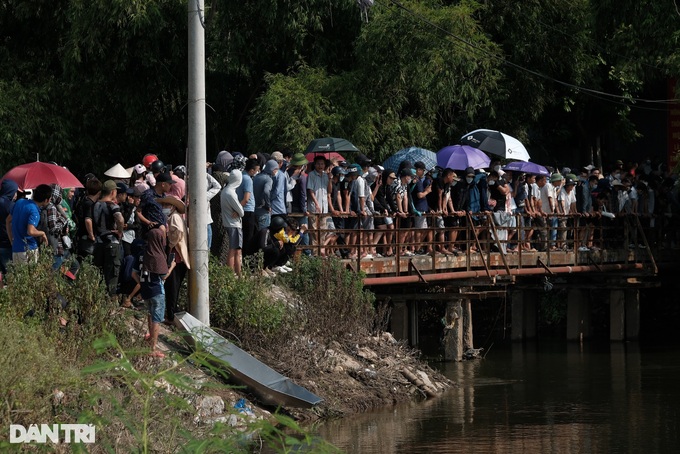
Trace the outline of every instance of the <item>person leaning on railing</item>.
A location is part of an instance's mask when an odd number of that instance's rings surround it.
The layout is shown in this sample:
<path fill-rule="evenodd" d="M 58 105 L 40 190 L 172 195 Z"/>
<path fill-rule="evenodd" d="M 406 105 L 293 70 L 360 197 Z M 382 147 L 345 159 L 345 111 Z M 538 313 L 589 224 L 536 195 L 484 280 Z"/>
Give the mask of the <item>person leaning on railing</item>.
<path fill-rule="evenodd" d="M 374 198 L 373 203 L 376 214 L 374 221 L 376 230 L 385 232 L 376 232 L 376 245 L 380 239 L 385 246 L 382 251 L 382 255 L 388 257 L 393 255 L 393 248 L 392 248 L 394 224 L 393 217 L 397 209 L 396 198 L 393 184 L 396 179 L 396 175 L 394 171 L 387 169 L 381 173 L 379 180 L 376 180 L 373 194 Z"/>
<path fill-rule="evenodd" d="M 576 198 L 574 190 L 576 183 L 570 178 L 566 178 L 563 186 L 558 192 L 558 213 L 562 215 L 559 219 L 559 223 L 558 242 L 557 247 L 566 251 L 572 250 L 567 243 L 567 227 L 569 219 L 566 215 L 576 215 Z"/>

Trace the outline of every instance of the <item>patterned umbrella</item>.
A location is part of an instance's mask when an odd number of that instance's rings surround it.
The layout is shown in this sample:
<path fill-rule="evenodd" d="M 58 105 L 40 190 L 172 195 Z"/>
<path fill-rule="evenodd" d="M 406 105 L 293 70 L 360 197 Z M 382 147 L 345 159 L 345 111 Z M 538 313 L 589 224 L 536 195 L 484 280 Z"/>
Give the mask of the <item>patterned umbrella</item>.
<path fill-rule="evenodd" d="M 461 137 L 462 144 L 471 146 L 492 154 L 508 159 L 523 161 L 530 161 L 529 153 L 521 142 L 515 138 L 501 132 L 487 129 L 479 129 L 468 133 Z"/>
<path fill-rule="evenodd" d="M 421 160 L 425 165 L 427 169 L 433 169 L 437 164 L 436 154 L 429 150 L 413 146 L 411 147 L 400 150 L 383 162 L 383 167 L 396 172 L 398 169 L 401 162 L 406 161 L 410 161 L 412 164 Z"/>
<path fill-rule="evenodd" d="M 437 162 L 440 167 L 444 168 L 448 168 L 456 170 L 464 170 L 470 167 L 477 169 L 489 167 L 490 162 L 490 158 L 479 149 L 463 145 L 451 145 L 443 148 L 437 152 Z"/>

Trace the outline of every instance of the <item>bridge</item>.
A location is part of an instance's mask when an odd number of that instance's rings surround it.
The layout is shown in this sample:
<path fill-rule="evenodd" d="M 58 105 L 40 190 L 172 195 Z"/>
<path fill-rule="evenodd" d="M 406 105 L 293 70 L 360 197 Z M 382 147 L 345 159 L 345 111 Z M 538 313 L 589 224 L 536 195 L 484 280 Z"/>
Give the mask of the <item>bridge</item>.
<path fill-rule="evenodd" d="M 639 289 L 659 286 L 658 268 L 678 264 L 678 254 L 673 248 L 677 233 L 665 219 L 641 218 L 635 215 L 612 219 L 565 215 L 554 229 L 547 223 L 546 238 L 550 238 L 549 230 L 554 230 L 560 248 L 551 248 L 548 240 L 532 241 L 541 250 L 518 248 L 515 253 L 507 251 L 510 246 L 518 243 L 517 238 L 526 238 L 533 227 L 522 227 L 520 216 L 515 216 L 515 227 L 499 226 L 491 213 L 467 214 L 449 227 L 431 227 L 423 230 L 400 226 L 402 219 L 395 219 L 394 229 L 355 230 L 337 229 L 333 231 L 345 239 L 352 235 L 356 240 L 350 244 L 323 244 L 330 231 L 325 229 L 309 229 L 312 245 L 304 247 L 319 255 L 356 256 L 342 259 L 348 268 L 364 274 L 364 285 L 372 290 L 379 299 L 389 300 L 391 307 L 390 329 L 397 339 L 406 339 L 416 347 L 419 341 L 418 311 L 422 301 L 437 301 L 445 305 L 444 350 L 446 359 L 460 360 L 466 351 L 473 348 L 472 315 L 474 301 L 511 297 L 511 338 L 518 341 L 536 338 L 539 298 L 542 293 L 555 287 L 568 288 L 567 339 L 576 341 L 591 338 L 589 289 L 607 290 L 609 294 L 610 341 L 638 339 L 640 326 Z M 429 215 L 428 225 L 438 225 L 437 215 Z M 441 253 L 442 248 L 460 251 L 456 253 Z M 387 249 L 395 253 L 390 256 L 382 256 Z M 414 255 L 415 250 L 430 251 Z M 534 238 L 539 239 L 538 231 L 534 230 Z M 374 257 L 362 258 L 367 252 Z"/>

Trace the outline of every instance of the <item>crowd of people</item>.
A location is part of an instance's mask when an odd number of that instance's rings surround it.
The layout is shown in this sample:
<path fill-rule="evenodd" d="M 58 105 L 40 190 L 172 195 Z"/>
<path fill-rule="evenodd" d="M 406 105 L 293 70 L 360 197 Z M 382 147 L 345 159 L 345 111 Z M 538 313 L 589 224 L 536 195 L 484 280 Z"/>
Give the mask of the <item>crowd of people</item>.
<path fill-rule="evenodd" d="M 570 168 L 552 169 L 549 176 L 512 172 L 495 159 L 487 169 L 455 169 L 429 168 L 422 162 L 402 162 L 398 169 L 386 169 L 359 153 L 352 163 L 318 154 L 310 162 L 302 153 L 278 152 L 246 155 L 221 151 L 213 163 L 207 163 L 208 248 L 240 276 L 245 256 L 262 253 L 264 275 L 291 272 L 290 261 L 296 253 L 367 260 L 383 256 L 426 254 L 460 254 L 464 248 L 477 253 L 480 246 L 494 244 L 500 252 L 562 250 L 577 246 L 582 253 L 607 246 L 622 239 L 603 236 L 602 225 L 619 225 L 629 229 L 625 239 L 629 247 L 642 247 L 636 229 L 638 218 L 647 231 L 649 243 L 664 241 L 675 248 L 680 207 L 675 175 L 648 160 L 639 165 L 616 161 L 606 174 L 592 164 L 573 172 Z M 186 218 L 186 166 L 167 167 L 156 155 L 148 154 L 132 168 L 130 177 L 100 179 L 90 173 L 83 178 L 84 190 L 43 184 L 24 194 L 15 182 L 3 179 L 0 186 L 0 272 L 6 276 L 10 263 L 37 261 L 39 244 L 46 244 L 53 257 L 53 268 L 74 280 L 83 261 L 89 259 L 100 268 L 109 296 L 128 308 L 141 299 L 149 305 L 149 341 L 155 356 L 163 356 L 155 349 L 159 323 L 169 323 L 178 307 L 180 289 L 190 266 Z M 474 237 L 492 239 L 485 242 L 471 241 Z"/>
<path fill-rule="evenodd" d="M 639 165 L 616 161 L 605 174 L 600 168 L 589 165 L 573 171 L 569 168 L 551 169 L 545 175 L 512 171 L 501 165 L 500 160 L 492 160 L 488 168 L 458 170 L 427 167 L 424 163 L 403 161 L 397 169 L 385 169 L 362 154 L 356 154 L 353 164 L 318 153 L 311 163 L 301 154 L 274 152 L 269 156 L 259 153 L 246 157 L 239 154 L 234 162 L 244 169 L 244 177 L 235 191 L 243 207 L 241 244 L 245 255 L 251 254 L 254 232 L 267 228 L 272 220 L 281 217 L 287 222 L 295 218 L 300 226 L 300 247 L 305 253 L 354 259 L 439 253 L 458 254 L 468 247 L 471 252 L 478 252 L 479 247 L 492 247 L 503 253 L 525 251 L 568 250 L 577 247 L 582 253 L 613 245 L 615 241 L 627 241 L 617 246 L 643 247 L 635 218 L 639 218 L 651 244 L 659 240 L 660 232 L 674 232 L 680 208 L 676 178 L 662 165 L 654 165 L 648 160 Z M 237 215 L 230 211 L 228 221 L 232 228 Z M 668 242 L 676 244 L 672 233 Z M 623 236 L 608 232 L 627 232 Z"/>

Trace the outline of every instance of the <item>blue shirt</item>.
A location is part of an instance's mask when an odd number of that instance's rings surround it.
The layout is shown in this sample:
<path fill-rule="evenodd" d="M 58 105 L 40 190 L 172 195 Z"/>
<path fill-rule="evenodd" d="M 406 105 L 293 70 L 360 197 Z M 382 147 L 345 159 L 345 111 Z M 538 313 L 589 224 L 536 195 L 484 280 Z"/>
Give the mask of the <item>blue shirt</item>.
<path fill-rule="evenodd" d="M 37 230 L 40 220 L 40 210 L 36 203 L 30 199 L 20 199 L 15 203 L 11 213 L 12 217 L 11 227 L 13 236 L 12 251 L 19 253 L 37 249 L 38 243 L 36 238 L 28 234 L 28 224 L 33 225 Z"/>
<path fill-rule="evenodd" d="M 242 181 L 240 186 L 236 188 L 236 193 L 240 202 L 246 193 L 250 193 L 250 197 L 248 201 L 244 207 L 244 212 L 255 212 L 255 198 L 253 192 L 253 183 L 252 179 L 248 173 L 242 172 Z"/>
<path fill-rule="evenodd" d="M 429 182 L 425 181 L 425 177 L 417 180 L 415 187 L 413 191 L 412 198 L 415 209 L 421 213 L 426 213 L 429 209 L 426 195 L 422 198 L 418 197 L 418 193 L 423 193 L 428 186 L 429 188 Z"/>
<path fill-rule="evenodd" d="M 273 178 L 273 182 L 270 199 L 271 201 L 271 215 L 287 215 L 286 203 L 287 181 L 285 171 L 279 170 Z"/>

